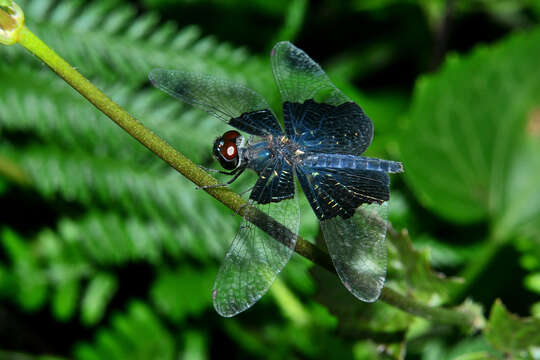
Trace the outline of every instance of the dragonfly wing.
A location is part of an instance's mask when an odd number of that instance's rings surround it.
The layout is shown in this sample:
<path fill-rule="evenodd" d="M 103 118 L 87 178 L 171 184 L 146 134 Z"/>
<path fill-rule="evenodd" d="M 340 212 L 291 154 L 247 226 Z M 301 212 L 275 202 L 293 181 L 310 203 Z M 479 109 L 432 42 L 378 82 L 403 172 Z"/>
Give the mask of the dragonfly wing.
<path fill-rule="evenodd" d="M 266 204 L 272 202 L 277 202 L 291 198 L 295 195 L 295 187 L 292 166 L 282 158 L 274 158 L 269 160 L 267 165 L 261 172 L 257 181 L 250 195 L 250 199 L 255 201 L 260 204 Z"/>
<path fill-rule="evenodd" d="M 363 204 L 382 203 L 389 199 L 389 177 L 387 173 L 379 171 L 352 169 L 343 169 L 316 167 L 309 167 L 299 164 L 296 168 L 296 173 L 303 190 L 315 213 L 320 221 L 326 220 L 338 216 L 345 218 L 352 217 L 359 206 Z"/>
<path fill-rule="evenodd" d="M 320 66 L 309 57 L 306 53 L 289 42 L 278 42 L 271 51 L 271 62 L 272 68 L 283 102 L 302 103 L 310 99 L 336 106 L 351 101 L 348 97 L 335 87 Z"/>
<path fill-rule="evenodd" d="M 336 87 L 319 65 L 315 62 L 304 52 L 288 42 L 281 42 L 276 44 L 271 53 L 271 60 L 273 71 L 283 102 L 284 123 L 287 135 L 306 150 L 328 153 L 342 153 L 358 155 L 362 154 L 370 144 L 373 136 L 373 124 L 369 118 L 362 109 Z"/>
<path fill-rule="evenodd" d="M 340 278 L 348 290 L 361 300 L 371 302 L 377 299 L 384 284 L 386 273 L 386 251 L 385 240 L 387 221 L 387 201 L 389 197 L 389 176 L 386 172 L 352 169 L 313 168 L 300 165 L 296 169 L 296 173 L 305 194 L 320 222 L 329 253 Z"/>
<path fill-rule="evenodd" d="M 376 301 L 379 297 L 385 282 L 387 262 L 387 252 L 385 241 L 387 222 L 387 201 L 382 204 L 375 203 L 365 204 L 358 208 L 354 216 L 344 219 L 338 216 L 321 222 L 321 227 L 329 252 L 339 277 L 345 286 L 354 296 L 363 301 L 370 302 Z"/>
<path fill-rule="evenodd" d="M 229 249 L 216 277 L 213 292 L 214 307 L 219 314 L 226 317 L 231 317 L 249 308 L 266 293 L 277 276 L 292 256 L 296 243 L 300 220 L 300 215 L 297 197 L 293 197 L 282 201 L 263 204 L 250 200 L 250 206 L 254 206 L 287 228 L 286 232 L 278 224 L 263 223 L 268 233 L 262 230 L 246 219 L 242 221 L 240 228 Z M 271 180 L 268 185 L 272 184 Z"/>
<path fill-rule="evenodd" d="M 266 101 L 260 94 L 242 85 L 223 79 L 207 75 L 176 70 L 154 69 L 149 72 L 149 78 L 153 85 L 170 95 L 209 113 L 242 131 L 259 136 L 282 134 L 282 130 L 275 115 Z"/>

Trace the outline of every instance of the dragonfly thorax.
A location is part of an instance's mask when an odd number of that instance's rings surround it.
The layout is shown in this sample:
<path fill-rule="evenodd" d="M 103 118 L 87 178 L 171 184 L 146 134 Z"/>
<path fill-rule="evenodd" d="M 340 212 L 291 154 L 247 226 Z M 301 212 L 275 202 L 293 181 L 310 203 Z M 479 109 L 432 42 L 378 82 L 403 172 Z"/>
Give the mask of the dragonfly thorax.
<path fill-rule="evenodd" d="M 290 165 L 296 162 L 296 158 L 303 152 L 298 152 L 298 145 L 290 140 L 285 136 L 267 136 L 261 141 L 247 145 L 244 154 L 247 167 L 254 170 L 258 175 L 274 158 L 281 159 Z"/>

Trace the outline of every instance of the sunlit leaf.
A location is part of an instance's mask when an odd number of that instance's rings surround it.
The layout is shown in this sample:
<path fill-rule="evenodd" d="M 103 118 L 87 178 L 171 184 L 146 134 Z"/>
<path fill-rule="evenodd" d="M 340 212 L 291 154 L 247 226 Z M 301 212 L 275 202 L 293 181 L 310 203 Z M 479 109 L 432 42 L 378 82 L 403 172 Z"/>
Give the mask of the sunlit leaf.
<path fill-rule="evenodd" d="M 151 298 L 157 309 L 175 321 L 180 321 L 189 315 L 197 315 L 210 307 L 212 302 L 211 293 L 212 286 L 217 272 L 217 268 L 208 267 L 203 270 L 195 270 L 184 266 L 174 270 L 163 269 L 152 286 L 151 293 Z"/>
<path fill-rule="evenodd" d="M 510 170 L 509 180 L 506 188 L 505 195 L 504 209 L 497 218 L 497 223 L 495 229 L 496 234 L 500 237 L 521 235 L 527 238 L 525 241 L 530 243 L 531 253 L 540 256 L 537 245 L 540 233 L 540 191 L 538 191 L 538 180 L 540 177 L 540 140 L 536 138 L 527 137 L 524 141 L 516 155 L 515 160 Z"/>
<path fill-rule="evenodd" d="M 0 243 L 11 262 L 11 273 L 5 272 L 6 280 L 9 281 L 14 288 L 8 290 L 14 294 L 19 304 L 24 308 L 28 310 L 36 310 L 43 305 L 47 296 L 47 281 L 43 273 L 39 269 L 30 247 L 17 233 L 8 229 L 3 229 L 0 233 Z"/>
<path fill-rule="evenodd" d="M 486 330 L 485 335 L 488 341 L 497 349 L 509 354 L 522 358 L 528 358 L 528 354 L 533 351 L 533 347 L 540 348 L 540 319 L 534 318 L 521 318 L 509 313 L 501 302 L 497 299 L 491 310 L 488 324 Z"/>
<path fill-rule="evenodd" d="M 390 242 L 395 250 L 395 255 L 396 259 L 391 264 L 391 268 L 394 268 L 394 280 L 403 279 L 407 287 L 415 290 L 415 296 L 422 299 L 439 303 L 446 301 L 449 295 L 455 291 L 463 285 L 463 281 L 459 278 L 447 277 L 444 274 L 435 272 L 432 268 L 430 261 L 430 251 L 428 247 L 420 251 L 415 249 L 407 232 L 403 230 L 401 233 L 389 236 Z M 394 254 L 391 250 L 390 254 Z"/>
<path fill-rule="evenodd" d="M 73 315 L 76 310 L 77 302 L 79 294 L 80 288 L 79 282 L 75 280 L 71 280 L 58 284 L 58 285 L 54 292 L 52 300 L 52 306 L 55 317 L 61 320 L 67 320 Z"/>
<path fill-rule="evenodd" d="M 113 275 L 106 273 L 100 273 L 91 279 L 90 283 L 86 289 L 82 299 L 81 310 L 82 322 L 87 325 L 92 325 L 98 322 L 102 317 L 111 298 L 116 291 L 117 287 L 117 280 Z"/>
<path fill-rule="evenodd" d="M 525 134 L 526 114 L 538 101 L 540 94 L 540 70 L 536 60 L 540 55 L 540 30 L 536 29 L 527 33 L 513 36 L 507 40 L 488 48 L 481 48 L 464 57 L 451 56 L 438 73 L 422 78 L 416 86 L 407 130 L 400 141 L 406 177 L 412 188 L 423 204 L 452 221 L 472 222 L 495 217 L 503 212 L 507 193 L 508 177 L 513 167 L 513 162 Z M 538 178 L 538 174 L 526 173 L 522 176 Z"/>
<path fill-rule="evenodd" d="M 130 359 L 137 360 L 155 359 L 172 360 L 175 352 L 173 338 L 159 319 L 145 304 L 138 302 L 134 302 L 129 305 L 127 312 L 122 314 L 116 314 L 113 318 L 110 328 L 103 328 L 99 330 L 95 340 L 91 343 L 87 343 L 79 344 L 75 350 L 75 358 L 79 360 L 109 359 L 114 360 Z"/>

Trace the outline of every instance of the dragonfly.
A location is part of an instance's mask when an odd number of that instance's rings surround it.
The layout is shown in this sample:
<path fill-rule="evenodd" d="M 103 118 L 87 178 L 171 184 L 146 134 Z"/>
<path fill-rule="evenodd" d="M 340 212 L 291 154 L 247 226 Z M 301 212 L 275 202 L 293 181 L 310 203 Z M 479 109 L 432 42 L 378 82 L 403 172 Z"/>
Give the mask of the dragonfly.
<path fill-rule="evenodd" d="M 298 236 L 300 221 L 300 211 L 297 194 L 298 182 L 318 219 L 328 251 L 338 275 L 345 287 L 357 298 L 366 302 L 375 302 L 380 295 L 386 279 L 387 253 L 385 242 L 388 212 L 390 173 L 403 173 L 403 165 L 398 162 L 361 156 L 370 145 L 374 131 L 373 123 L 361 108 L 334 85 L 321 67 L 304 52 L 289 42 L 278 42 L 271 51 L 271 67 L 282 99 L 283 127 L 265 99 L 256 92 L 242 85 L 217 77 L 178 70 L 154 69 L 148 75 L 153 85 L 172 96 L 207 112 L 235 128 L 226 132 L 213 142 L 213 155 L 225 170 L 219 171 L 233 177 L 225 185 L 230 184 L 247 169 L 253 170 L 258 176 L 249 196 L 248 204 L 267 215 L 279 225 L 268 224 L 266 231 L 244 217 L 219 269 L 212 291 L 214 308 L 222 316 L 231 317 L 249 308 L 265 294 L 293 254 Z M 245 138 L 240 132 L 248 134 Z"/>

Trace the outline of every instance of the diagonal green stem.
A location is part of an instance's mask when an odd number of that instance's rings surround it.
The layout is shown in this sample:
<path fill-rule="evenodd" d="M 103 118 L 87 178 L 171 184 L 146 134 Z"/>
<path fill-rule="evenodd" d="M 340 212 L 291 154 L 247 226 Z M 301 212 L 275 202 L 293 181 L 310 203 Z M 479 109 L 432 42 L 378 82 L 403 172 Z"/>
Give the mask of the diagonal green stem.
<path fill-rule="evenodd" d="M 51 49 L 25 26 L 19 36 L 19 43 L 29 51 L 39 58 L 76 90 L 86 98 L 101 111 L 142 144 L 199 187 L 217 184 L 216 180 L 205 172 L 134 118 L 125 110 L 115 103 Z M 406 312 L 435 321 L 460 326 L 468 329 L 474 327 L 476 318 L 470 314 L 455 310 L 432 307 L 417 301 L 410 297 L 404 296 L 386 286 L 381 295 L 381 300 Z M 246 210 L 246 202 L 237 194 L 225 188 L 208 188 L 204 190 L 237 213 L 241 211 L 245 217 L 270 234 L 287 233 L 287 229 L 273 219 L 251 207 Z M 302 238 L 298 237 L 296 252 L 333 273 L 336 271 L 328 254 Z M 275 232 L 276 227 L 280 227 L 284 230 Z M 264 228 L 269 224 L 270 228 Z"/>

